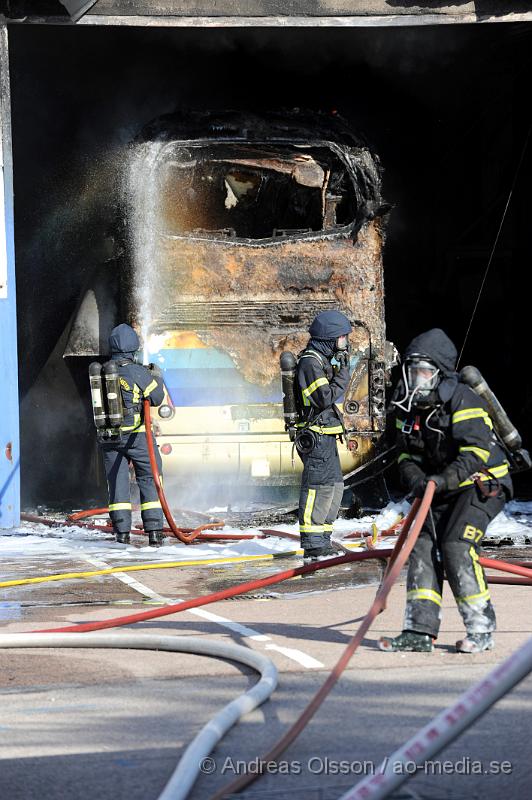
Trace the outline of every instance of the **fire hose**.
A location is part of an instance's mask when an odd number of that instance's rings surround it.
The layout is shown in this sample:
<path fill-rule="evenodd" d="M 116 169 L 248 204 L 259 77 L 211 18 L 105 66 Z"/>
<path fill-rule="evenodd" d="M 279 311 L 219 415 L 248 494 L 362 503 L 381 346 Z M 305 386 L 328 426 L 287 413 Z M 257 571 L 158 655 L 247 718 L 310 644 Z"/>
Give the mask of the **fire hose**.
<path fill-rule="evenodd" d="M 71 635 L 30 633 L 0 635 L 0 648 L 90 648 L 137 649 L 189 653 L 227 659 L 249 666 L 260 674 L 260 680 L 251 688 L 223 708 L 200 730 L 186 749 L 168 782 L 160 795 L 158 800 L 184 800 L 198 777 L 202 761 L 208 756 L 227 731 L 245 715 L 269 699 L 277 685 L 277 669 L 270 659 L 250 648 L 221 641 L 210 641 L 200 637 L 186 637 L 138 634 Z"/>
<path fill-rule="evenodd" d="M 218 564 L 222 565 L 243 562 L 272 560 L 292 555 L 292 552 L 276 554 L 224 557 L 213 559 L 189 559 L 181 561 L 126 565 L 82 572 L 59 573 L 54 575 L 9 580 L 0 582 L 0 589 L 17 586 L 38 584 L 47 582 L 77 579 L 127 572 Z M 224 591 L 233 591 L 237 594 L 280 582 L 299 575 L 326 568 L 369 558 L 384 560 L 390 558 L 397 550 L 398 541 L 393 551 L 389 549 L 376 549 L 355 553 L 351 553 L 316 564 L 281 572 L 268 577 L 241 584 Z M 488 575 L 487 579 L 489 583 L 504 583 L 508 585 L 532 585 L 532 566 L 522 566 L 518 563 L 511 563 L 500 560 L 480 558 L 479 563 L 484 567 L 516 575 L 517 577 L 510 579 Z M 206 602 L 214 602 L 217 600 L 208 600 L 204 598 Z"/>
<path fill-rule="evenodd" d="M 245 695 L 232 703 L 209 722 L 188 747 L 159 800 L 184 800 L 197 777 L 202 758 L 209 754 L 224 734 L 243 714 L 252 709 L 268 698 L 275 688 L 277 680 L 275 666 L 261 655 L 245 648 L 210 642 L 189 640 L 185 647 L 186 652 L 198 652 L 197 647 L 202 647 L 211 653 L 234 659 L 236 650 L 243 651 L 235 658 L 261 670 L 261 681 Z M 97 628 L 114 627 L 147 618 L 145 614 L 131 616 L 126 620 L 110 620 L 106 622 L 79 626 L 72 626 L 68 629 L 56 629 L 55 633 L 46 632 L 0 636 L 0 647 L 112 647 L 121 646 L 157 649 L 180 650 L 179 638 L 159 636 L 150 637 L 75 635 L 72 631 L 86 631 Z M 380 588 L 376 599 L 367 617 L 367 629 L 378 612 L 378 598 L 388 593 L 414 544 L 431 501 L 435 486 L 430 483 L 422 502 L 416 501 L 409 525 L 418 506 L 420 511 L 412 532 L 396 562 L 386 584 Z M 288 572 L 303 573 L 330 566 L 332 562 L 341 562 L 374 556 L 372 550 L 314 564 Z M 362 625 L 355 639 L 360 635 L 354 648 L 348 646 L 344 660 L 346 666 L 364 632 Z M 328 679 L 321 692 L 321 703 L 337 680 L 342 668 L 332 682 Z M 170 609 L 163 609 L 148 613 L 150 618 L 164 615 L 158 612 L 169 613 Z M 71 632 L 68 637 L 63 637 L 59 630 Z M 182 610 L 191 604 L 181 603 Z"/>
<path fill-rule="evenodd" d="M 340 800 L 383 800 L 416 773 L 409 765 L 421 766 L 432 758 L 458 737 L 499 700 L 532 671 L 532 637 L 527 642 L 493 670 L 478 683 L 466 691 L 450 706 L 444 710 L 390 756 L 386 758 L 373 774 L 363 779 L 353 788 L 341 796 Z"/>
<path fill-rule="evenodd" d="M 291 743 L 295 740 L 310 721 L 341 676 L 374 620 L 385 607 L 385 601 L 409 556 L 416 542 L 430 507 L 435 489 L 435 482 L 429 480 L 422 501 L 415 499 L 408 522 L 403 529 L 404 537 L 401 543 L 401 536 L 396 544 L 392 555 L 393 563 L 378 590 L 370 608 L 356 632 L 348 644 L 328 677 L 299 717 L 290 728 L 259 761 L 259 764 L 269 764 L 276 761 Z M 212 796 L 211 800 L 219 800 L 240 791 L 258 778 L 263 771 L 259 769 L 256 774 L 244 774 Z"/>
<path fill-rule="evenodd" d="M 403 535 L 397 542 L 393 552 L 388 550 L 368 551 L 344 556 L 276 574 L 267 578 L 248 582 L 210 595 L 159 609 L 97 623 L 89 623 L 50 630 L 67 632 L 96 630 L 124 625 L 173 613 L 233 596 L 301 574 L 305 574 L 339 564 L 370 558 L 381 558 L 391 556 L 389 569 L 370 610 L 329 677 L 295 724 L 273 749 L 264 757 L 263 762 L 273 761 L 294 740 L 319 707 L 342 673 L 375 617 L 384 607 L 385 599 L 414 545 L 429 507 L 433 491 L 432 483 L 422 502 L 415 501 L 404 527 Z M 506 565 L 486 558 L 487 565 L 526 575 L 528 581 L 532 576 L 532 571 L 518 565 Z M 245 776 L 237 781 L 216 797 L 224 796 L 228 791 L 237 791 L 242 787 L 237 785 L 243 780 L 245 786 L 258 776 Z M 419 509 L 411 534 L 407 537 L 408 530 Z M 167 795 L 168 799 L 178 795 Z M 183 758 L 180 766 L 186 762 Z M 178 797 L 186 797 L 186 793 Z"/>
<path fill-rule="evenodd" d="M 149 459 L 155 486 L 165 517 L 171 530 L 180 541 L 186 544 L 191 543 L 199 534 L 205 526 L 201 526 L 190 533 L 185 533 L 176 525 L 165 496 L 156 460 L 155 451 L 155 446 L 151 426 L 151 419 L 150 402 L 148 398 L 143 401 L 144 415 L 144 419 Z"/>
<path fill-rule="evenodd" d="M 106 508 L 90 509 L 67 516 L 66 521 L 62 521 L 26 513 L 20 513 L 21 520 L 32 523 L 42 524 L 54 528 L 61 528 L 70 523 L 76 526 L 101 532 L 113 532 L 113 526 L 96 524 L 83 521 L 79 514 L 86 518 L 100 514 L 107 513 L 110 509 Z M 181 527 L 179 530 L 185 533 L 193 532 L 197 534 L 194 539 L 195 543 L 210 541 L 242 540 L 256 538 L 265 538 L 266 534 L 262 537 L 257 534 L 231 532 L 230 534 L 214 533 L 205 533 L 208 531 L 224 527 L 225 523 L 221 521 L 208 523 L 194 528 L 187 528 Z M 144 533 L 142 526 L 135 526 L 138 534 Z M 163 528 L 163 532 L 173 534 L 170 528 Z"/>

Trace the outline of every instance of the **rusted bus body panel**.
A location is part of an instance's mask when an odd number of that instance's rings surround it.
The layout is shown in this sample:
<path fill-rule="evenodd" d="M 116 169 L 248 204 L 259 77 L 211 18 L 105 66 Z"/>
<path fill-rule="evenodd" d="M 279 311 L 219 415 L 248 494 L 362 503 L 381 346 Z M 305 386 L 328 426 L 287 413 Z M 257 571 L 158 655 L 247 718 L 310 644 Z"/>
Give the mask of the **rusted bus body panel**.
<path fill-rule="evenodd" d="M 351 319 L 363 319 L 370 332 L 374 351 L 382 352 L 384 341 L 384 297 L 381 254 L 382 246 L 381 223 L 373 220 L 362 227 L 355 242 L 346 234 L 325 239 L 281 241 L 265 246 L 228 242 L 161 237 L 158 250 L 157 277 L 150 290 L 150 332 L 193 329 L 206 344 L 228 352 L 247 381 L 264 385 L 278 379 L 279 354 L 286 349 L 299 352 L 308 339 L 307 328 L 315 314 L 328 308 L 339 308 Z M 355 352 L 368 349 L 368 334 L 364 328 L 355 328 L 351 338 Z M 133 315 L 140 330 L 146 325 L 139 305 Z"/>

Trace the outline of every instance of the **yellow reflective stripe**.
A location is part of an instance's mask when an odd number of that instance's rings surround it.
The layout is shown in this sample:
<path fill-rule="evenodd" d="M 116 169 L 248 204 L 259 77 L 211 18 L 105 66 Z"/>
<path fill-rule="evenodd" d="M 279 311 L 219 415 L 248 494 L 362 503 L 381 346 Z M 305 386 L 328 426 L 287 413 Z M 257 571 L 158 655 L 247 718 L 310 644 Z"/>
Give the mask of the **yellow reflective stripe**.
<path fill-rule="evenodd" d="M 145 426 L 140 422 L 142 422 L 140 413 L 134 413 L 134 424 L 131 426 L 121 426 L 120 430 L 124 431 L 145 432 Z"/>
<path fill-rule="evenodd" d="M 303 390 L 302 391 L 303 396 L 309 397 L 319 386 L 325 385 L 329 385 L 329 381 L 324 377 L 320 377 Z"/>
<path fill-rule="evenodd" d="M 323 527 L 325 532 L 331 532 L 333 529 L 333 525 L 331 524 L 324 524 Z"/>
<path fill-rule="evenodd" d="M 483 569 L 479 562 L 479 557 L 475 549 L 472 546 L 469 550 L 469 553 L 473 562 L 474 569 L 477 580 L 481 593 L 486 592 L 489 598 L 489 593 L 485 582 Z"/>
<path fill-rule="evenodd" d="M 475 601 L 479 603 L 490 599 L 490 594 L 488 590 L 486 590 L 479 593 L 467 596 L 460 597 L 456 598 L 458 604 L 475 604 Z"/>
<path fill-rule="evenodd" d="M 474 446 L 463 446 L 459 448 L 459 452 L 465 452 L 470 451 L 477 455 L 485 464 L 489 461 L 490 451 L 485 449 Z"/>
<path fill-rule="evenodd" d="M 109 507 L 109 511 L 127 510 L 131 510 L 132 506 L 131 502 L 127 502 L 129 503 L 118 503 L 110 504 Z"/>
<path fill-rule="evenodd" d="M 300 533 L 324 533 L 324 525 L 300 525 L 299 528 Z"/>
<path fill-rule="evenodd" d="M 489 428 L 492 429 L 493 425 L 488 413 L 483 408 L 468 408 L 455 412 L 452 416 L 452 424 L 455 424 L 477 418 L 482 419 Z"/>
<path fill-rule="evenodd" d="M 324 426 L 312 425 L 308 428 L 319 433 L 334 434 L 340 434 L 344 432 L 341 425 L 331 426 Z"/>
<path fill-rule="evenodd" d="M 440 606 L 441 606 L 442 602 L 442 597 L 439 593 L 434 590 L 421 588 L 422 589 L 417 589 L 411 590 L 407 592 L 407 600 L 428 600 Z"/>
<path fill-rule="evenodd" d="M 304 525 L 312 525 L 312 513 L 315 501 L 316 493 L 316 489 L 309 489 L 306 503 L 304 513 Z"/>
<path fill-rule="evenodd" d="M 133 403 L 137 403 L 140 399 L 140 395 L 141 391 L 139 386 L 135 383 L 133 387 L 133 395 L 132 397 Z"/>
<path fill-rule="evenodd" d="M 153 380 L 145 389 L 143 393 L 143 397 L 147 398 L 152 391 L 157 388 L 158 384 L 157 380 Z"/>
<path fill-rule="evenodd" d="M 397 462 L 399 465 L 402 461 L 407 460 L 412 460 L 412 456 L 408 453 L 402 452 L 399 456 Z"/>
<path fill-rule="evenodd" d="M 159 501 L 152 501 L 144 503 L 143 502 L 140 506 L 141 511 L 150 509 L 161 508 L 161 505 Z"/>
<path fill-rule="evenodd" d="M 509 467 L 507 463 L 493 467 L 489 467 L 490 476 L 483 473 L 479 473 L 480 480 L 483 482 L 488 481 L 493 477 L 495 478 L 499 478 L 503 477 L 509 473 Z M 473 485 L 474 481 L 473 478 L 469 478 L 459 484 L 459 487 L 464 487 L 469 485 Z"/>

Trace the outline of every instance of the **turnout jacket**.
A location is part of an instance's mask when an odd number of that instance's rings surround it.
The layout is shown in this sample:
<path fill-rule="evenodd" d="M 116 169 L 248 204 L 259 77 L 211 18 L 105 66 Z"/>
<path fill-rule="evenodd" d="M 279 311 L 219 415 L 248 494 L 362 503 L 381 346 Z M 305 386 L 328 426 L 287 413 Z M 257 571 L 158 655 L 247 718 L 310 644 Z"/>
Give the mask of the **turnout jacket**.
<path fill-rule="evenodd" d="M 130 359 L 117 354 L 113 356 L 118 366 L 124 413 L 124 421 L 121 427 L 122 432 L 145 432 L 143 409 L 143 400 L 149 398 L 151 406 L 158 406 L 163 402 L 164 394 L 162 379 L 150 371 L 147 367 L 137 364 Z"/>
<path fill-rule="evenodd" d="M 422 475 L 440 474 L 445 480 L 445 491 L 454 492 L 472 486 L 476 477 L 484 483 L 497 478 L 511 495 L 512 488 L 508 463 L 503 449 L 496 439 L 485 401 L 465 383 L 461 382 L 453 367 L 456 361 L 456 348 L 441 329 L 434 329 L 415 338 L 405 352 L 405 358 L 416 353 L 430 358 L 440 369 L 441 379 L 433 402 L 425 409 L 413 407 L 410 413 L 395 405 L 396 440 L 400 475 L 403 485 L 409 490 Z M 404 395 L 404 385 L 401 381 L 395 392 L 394 401 Z"/>
<path fill-rule="evenodd" d="M 298 399 L 303 422 L 299 423 L 299 427 L 307 427 L 319 433 L 330 434 L 343 434 L 343 425 L 339 411 L 335 407 L 336 402 L 345 392 L 350 378 L 348 366 L 343 366 L 336 374 L 326 356 L 311 347 L 307 347 L 300 354 L 297 367 Z"/>
<path fill-rule="evenodd" d="M 475 475 L 479 474 L 481 481 L 489 481 L 491 476 L 510 487 L 509 466 L 504 454 L 493 433 L 493 425 L 484 401 L 467 385 L 459 382 L 450 399 L 435 409 L 414 410 L 409 413 L 397 408 L 396 415 L 398 461 L 402 482 L 409 489 L 420 475 L 441 474 L 445 479 L 447 492 L 464 488 L 473 484 Z"/>

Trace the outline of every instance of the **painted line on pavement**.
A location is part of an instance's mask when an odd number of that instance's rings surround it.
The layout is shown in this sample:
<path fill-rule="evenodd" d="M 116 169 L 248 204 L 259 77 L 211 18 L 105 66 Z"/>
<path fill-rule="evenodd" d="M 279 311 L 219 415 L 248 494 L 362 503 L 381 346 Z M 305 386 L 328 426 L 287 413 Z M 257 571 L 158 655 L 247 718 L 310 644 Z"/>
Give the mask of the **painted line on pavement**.
<path fill-rule="evenodd" d="M 243 637 L 259 642 L 271 642 L 272 638 L 253 629 L 204 609 L 188 609 L 187 612 L 201 618 L 208 620 L 239 634 Z M 289 659 L 308 669 L 324 668 L 324 664 L 311 656 L 297 649 L 284 647 L 272 643 L 266 645 L 266 650 L 274 650 Z M 177 598 L 165 598 L 127 574 L 118 572 L 113 573 L 114 577 L 126 584 L 132 589 L 147 597 L 165 604 L 171 604 L 182 601 Z M 104 568 L 108 566 L 105 562 L 83 555 L 82 559 L 99 568 Z"/>

